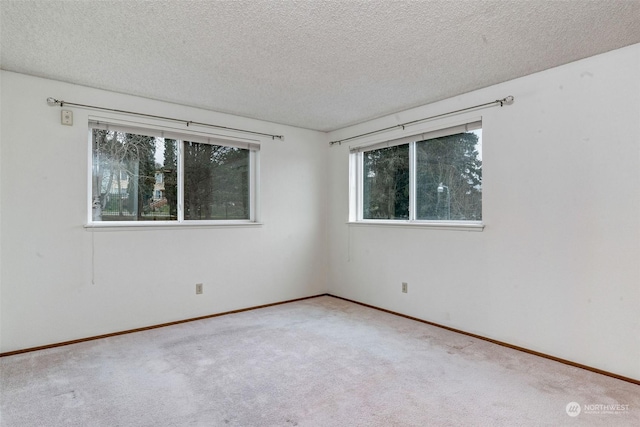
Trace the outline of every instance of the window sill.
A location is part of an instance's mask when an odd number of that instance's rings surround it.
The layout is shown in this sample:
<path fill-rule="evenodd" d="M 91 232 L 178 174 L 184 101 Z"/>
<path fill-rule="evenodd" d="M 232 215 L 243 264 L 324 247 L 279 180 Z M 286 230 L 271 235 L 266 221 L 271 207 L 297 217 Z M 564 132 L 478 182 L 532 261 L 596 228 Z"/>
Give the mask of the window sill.
<path fill-rule="evenodd" d="M 350 226 L 371 226 L 394 227 L 403 227 L 427 229 L 466 231 L 470 231 L 479 232 L 483 231 L 485 225 L 481 222 L 471 221 L 420 221 L 398 220 L 361 220 L 359 221 L 351 221 L 347 223 Z"/>
<path fill-rule="evenodd" d="M 179 223 L 175 221 L 150 221 L 146 222 L 128 221 L 122 221 L 120 222 L 89 223 L 84 225 L 84 229 L 95 230 L 138 230 L 161 229 L 178 229 L 201 228 L 227 228 L 236 227 L 245 228 L 260 227 L 264 223 L 248 221 L 188 221 Z"/>

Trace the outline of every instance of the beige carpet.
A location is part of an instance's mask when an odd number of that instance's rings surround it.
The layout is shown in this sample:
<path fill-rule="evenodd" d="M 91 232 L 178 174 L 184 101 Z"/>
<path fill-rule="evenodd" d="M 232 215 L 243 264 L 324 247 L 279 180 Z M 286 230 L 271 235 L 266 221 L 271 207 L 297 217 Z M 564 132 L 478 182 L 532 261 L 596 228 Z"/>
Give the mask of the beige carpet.
<path fill-rule="evenodd" d="M 430 426 L 573 426 L 640 426 L 640 386 L 537 357 L 327 296 L 147 331 L 2 358 L 1 363 L 1 426 Z M 575 401 L 581 411 L 576 417 L 567 415 L 567 404 Z"/>

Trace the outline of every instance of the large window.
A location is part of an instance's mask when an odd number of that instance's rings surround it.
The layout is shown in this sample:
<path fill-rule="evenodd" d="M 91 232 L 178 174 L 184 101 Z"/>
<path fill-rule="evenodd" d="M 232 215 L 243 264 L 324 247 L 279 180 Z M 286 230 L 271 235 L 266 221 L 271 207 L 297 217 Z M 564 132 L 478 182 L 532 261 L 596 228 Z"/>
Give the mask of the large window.
<path fill-rule="evenodd" d="M 255 222 L 255 178 L 257 145 L 243 142 L 171 134 L 151 129 L 142 129 L 91 122 L 90 137 L 92 152 L 91 199 L 90 223 L 124 222 L 159 221 L 174 223 L 194 221 L 230 221 Z"/>
<path fill-rule="evenodd" d="M 386 220 L 425 222 L 457 222 L 480 223 L 482 219 L 482 133 L 480 121 L 411 137 L 352 149 L 352 177 L 355 182 L 355 188 L 352 218 L 359 221 Z"/>

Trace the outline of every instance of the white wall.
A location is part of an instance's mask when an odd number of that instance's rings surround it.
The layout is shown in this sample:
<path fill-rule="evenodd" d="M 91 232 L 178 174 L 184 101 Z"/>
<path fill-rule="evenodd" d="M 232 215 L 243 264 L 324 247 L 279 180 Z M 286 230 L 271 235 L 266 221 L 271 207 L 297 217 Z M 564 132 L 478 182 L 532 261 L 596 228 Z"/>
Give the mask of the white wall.
<path fill-rule="evenodd" d="M 0 125 L 0 224 L 2 224 L 2 126 Z M 1 282 L 2 274 L 2 267 L 1 256 L 3 244 L 2 233 L 2 227 L 0 226 L 0 321 L 1 323 L 2 315 L 2 280 Z M 3 75 L 0 70 L 0 101 L 2 98 L 2 79 Z M 0 346 L 2 342 L 2 329 L 0 324 Z M 0 107 L 0 124 L 1 124 L 2 114 L 2 110 Z"/>
<path fill-rule="evenodd" d="M 329 287 L 331 293 L 640 380 L 640 45 L 635 45 L 546 71 L 329 134 L 332 140 L 513 95 L 514 105 L 483 109 L 483 216 L 486 227 L 483 232 L 470 232 L 372 226 L 348 226 L 348 143 L 330 148 L 330 264 Z M 409 283 L 409 294 L 400 293 L 403 280 Z"/>
<path fill-rule="evenodd" d="M 328 153 L 325 134 L 67 84 L 3 71 L 1 75 L 1 236 L 1 352 L 26 348 L 312 295 L 326 292 L 326 161 Z M 87 116 L 96 112 L 74 107 L 74 127 L 60 125 L 60 108 L 47 106 L 46 97 L 217 124 L 285 135 L 285 142 L 266 140 L 261 147 L 261 220 L 265 223 L 261 227 L 127 230 L 85 230 L 87 206 Z M 195 285 L 204 282 L 204 295 L 195 295 Z"/>
<path fill-rule="evenodd" d="M 4 352 L 327 292 L 364 302 L 640 380 L 640 79 L 640 44 L 506 83 L 334 132 L 329 135 L 5 72 L 0 73 L 0 207 L 0 351 Z M 261 149 L 262 227 L 246 228 L 153 229 L 140 231 L 85 230 L 87 182 L 87 110 L 74 108 L 74 127 L 60 126 L 60 108 L 46 106 L 45 99 L 50 97 L 286 135 L 286 142 L 266 141 Z M 441 231 L 430 229 L 348 226 L 348 144 L 328 148 L 327 141 L 508 96 L 515 95 L 515 105 L 483 110 L 484 232 Z M 205 283 L 205 293 L 197 297 L 194 292 L 195 282 Z M 409 282 L 409 294 L 399 292 L 402 281 Z M 325 228 L 325 208 L 330 205 Z"/>

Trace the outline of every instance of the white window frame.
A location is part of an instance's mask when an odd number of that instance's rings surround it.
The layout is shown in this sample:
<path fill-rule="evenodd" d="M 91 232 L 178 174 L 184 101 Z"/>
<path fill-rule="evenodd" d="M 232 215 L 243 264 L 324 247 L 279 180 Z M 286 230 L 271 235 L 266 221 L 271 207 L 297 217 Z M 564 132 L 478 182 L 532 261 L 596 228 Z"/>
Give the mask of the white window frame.
<path fill-rule="evenodd" d="M 186 131 L 158 121 L 142 122 L 134 122 L 119 118 L 90 116 L 88 126 L 88 156 L 87 179 L 87 221 L 84 228 L 137 228 L 160 227 L 192 227 L 243 226 L 262 225 L 259 219 L 259 155 L 262 139 L 249 139 L 223 133 L 212 133 L 192 125 L 192 129 Z M 92 186 L 93 172 L 93 149 L 92 130 L 100 127 L 113 129 L 118 131 L 174 139 L 178 142 L 178 163 L 177 184 L 178 202 L 176 220 L 142 221 L 93 221 L 93 190 Z M 184 215 L 184 141 L 249 149 L 249 219 L 220 220 L 185 220 Z"/>
<path fill-rule="evenodd" d="M 412 131 L 402 131 L 403 136 L 396 132 L 392 138 L 380 139 L 372 139 L 349 147 L 349 215 L 348 224 L 355 226 L 373 226 L 411 227 L 473 231 L 482 231 L 485 225 L 483 221 L 441 220 L 428 220 L 416 219 L 416 157 L 415 152 L 416 142 L 482 128 L 482 117 L 467 117 L 453 121 L 442 122 L 438 125 L 428 124 Z M 363 219 L 364 204 L 363 199 L 363 169 L 364 157 L 363 153 L 382 148 L 406 144 L 409 143 L 409 219 Z"/>

